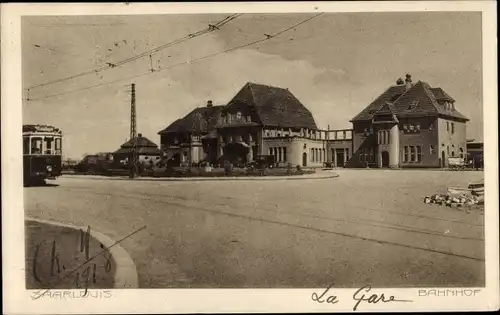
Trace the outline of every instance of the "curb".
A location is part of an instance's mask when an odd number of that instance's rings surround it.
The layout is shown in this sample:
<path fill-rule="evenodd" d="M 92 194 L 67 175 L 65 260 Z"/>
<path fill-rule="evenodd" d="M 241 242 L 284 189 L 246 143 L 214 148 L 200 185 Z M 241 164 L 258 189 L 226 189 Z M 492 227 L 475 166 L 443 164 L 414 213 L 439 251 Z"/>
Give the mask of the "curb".
<path fill-rule="evenodd" d="M 109 251 L 116 263 L 115 281 L 114 286 L 115 289 L 132 288 L 139 288 L 137 268 L 134 262 L 130 256 L 120 244 L 116 244 L 116 241 L 101 233 L 91 229 L 90 235 L 101 243 L 107 248 L 111 247 Z M 86 227 L 80 227 L 60 222 L 49 220 L 45 220 L 29 217 L 25 217 L 25 221 L 32 221 L 45 224 L 69 228 L 78 230 L 82 229 L 86 231 Z"/>
<path fill-rule="evenodd" d="M 133 179 L 129 179 L 128 177 L 110 177 L 90 175 L 72 175 L 66 177 L 70 177 L 83 179 L 102 180 L 117 180 L 140 181 L 167 181 L 176 182 L 197 181 L 260 181 L 297 180 L 320 179 L 327 179 L 336 178 L 341 175 L 335 173 L 335 174 L 320 176 L 273 176 L 251 177 L 183 177 L 185 178 L 180 177 L 176 178 L 172 177 L 157 178 L 141 177 Z"/>

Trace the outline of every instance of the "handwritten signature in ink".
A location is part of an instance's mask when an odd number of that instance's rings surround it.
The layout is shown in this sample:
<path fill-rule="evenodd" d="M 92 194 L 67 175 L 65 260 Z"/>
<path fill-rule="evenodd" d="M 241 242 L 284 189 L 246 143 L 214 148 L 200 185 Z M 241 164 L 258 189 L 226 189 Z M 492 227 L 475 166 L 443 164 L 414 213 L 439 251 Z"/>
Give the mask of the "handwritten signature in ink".
<path fill-rule="evenodd" d="M 73 269 L 67 270 L 63 258 L 68 259 L 68 257 L 60 257 L 57 248 L 57 244 L 55 240 L 52 242 L 52 246 L 50 254 L 50 279 L 54 281 L 45 282 L 41 279 L 42 267 L 39 262 L 41 246 L 43 242 L 39 243 L 36 247 L 33 259 L 32 275 L 37 282 L 41 284 L 44 289 L 38 290 L 32 295 L 32 299 L 37 299 L 42 297 L 51 289 L 70 277 L 74 276 L 73 285 L 79 289 L 83 287 L 85 289 L 84 296 L 88 295 L 88 289 L 91 282 L 95 284 L 97 281 L 97 275 L 99 268 L 103 268 L 106 273 L 111 272 L 112 268 L 110 249 L 133 235 L 146 228 L 146 225 L 138 229 L 106 248 L 103 244 L 100 244 L 100 251 L 90 257 L 90 225 L 86 231 L 80 230 L 80 244 L 79 251 L 84 254 L 84 262 L 78 265 Z M 104 257 L 105 263 L 101 266 L 95 263 L 97 257 Z M 73 260 L 65 260 L 71 262 L 76 260 L 80 257 L 73 257 Z"/>

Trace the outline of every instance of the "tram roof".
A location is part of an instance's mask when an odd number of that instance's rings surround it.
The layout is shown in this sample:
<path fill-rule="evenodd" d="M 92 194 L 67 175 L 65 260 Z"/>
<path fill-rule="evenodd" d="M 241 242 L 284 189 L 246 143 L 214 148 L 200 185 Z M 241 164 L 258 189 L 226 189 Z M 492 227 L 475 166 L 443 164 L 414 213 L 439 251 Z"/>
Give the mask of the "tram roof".
<path fill-rule="evenodd" d="M 62 131 L 58 128 L 50 125 L 32 124 L 26 124 L 28 125 L 23 125 L 23 133 L 52 133 L 61 135 Z"/>

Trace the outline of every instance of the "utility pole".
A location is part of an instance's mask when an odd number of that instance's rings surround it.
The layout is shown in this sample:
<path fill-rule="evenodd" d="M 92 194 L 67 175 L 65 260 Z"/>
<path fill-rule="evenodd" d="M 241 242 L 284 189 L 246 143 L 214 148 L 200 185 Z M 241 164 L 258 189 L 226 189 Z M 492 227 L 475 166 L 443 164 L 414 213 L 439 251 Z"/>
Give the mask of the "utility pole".
<path fill-rule="evenodd" d="M 133 141 L 133 143 L 129 160 L 129 164 L 130 170 L 129 178 L 134 178 L 137 174 L 137 140 L 136 117 L 136 113 L 135 90 L 135 86 L 134 82 L 131 86 L 131 114 L 130 118 L 131 122 L 130 129 L 130 137 Z"/>
<path fill-rule="evenodd" d="M 331 151 L 330 136 L 330 125 L 328 125 L 328 128 L 326 136 L 326 147 L 327 153 L 326 151 L 327 161 L 327 167 L 331 167 L 332 161 Z"/>

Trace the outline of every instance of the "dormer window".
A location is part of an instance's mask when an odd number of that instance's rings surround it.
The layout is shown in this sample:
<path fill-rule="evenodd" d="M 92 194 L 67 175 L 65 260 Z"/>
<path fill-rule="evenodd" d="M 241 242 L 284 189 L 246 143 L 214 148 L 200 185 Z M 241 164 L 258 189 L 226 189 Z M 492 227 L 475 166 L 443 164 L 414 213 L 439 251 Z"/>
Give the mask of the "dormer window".
<path fill-rule="evenodd" d="M 411 110 L 415 109 L 418 104 L 418 100 L 413 100 L 409 105 L 407 109 L 410 110 Z"/>
<path fill-rule="evenodd" d="M 237 112 L 236 114 L 236 118 L 237 120 L 241 120 L 242 118 L 242 113 L 241 112 Z"/>

